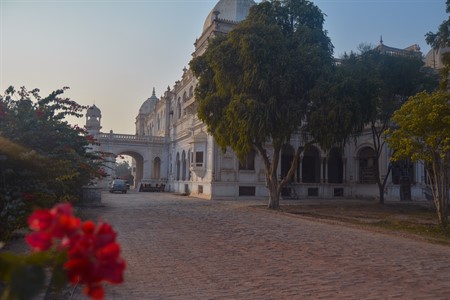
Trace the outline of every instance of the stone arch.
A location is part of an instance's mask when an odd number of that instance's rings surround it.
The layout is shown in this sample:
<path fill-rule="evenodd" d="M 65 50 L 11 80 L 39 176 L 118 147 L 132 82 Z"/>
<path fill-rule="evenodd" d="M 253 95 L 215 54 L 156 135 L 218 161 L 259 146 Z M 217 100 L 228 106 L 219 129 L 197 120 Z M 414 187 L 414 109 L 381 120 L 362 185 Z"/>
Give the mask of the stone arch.
<path fill-rule="evenodd" d="M 153 161 L 153 167 L 152 178 L 155 179 L 160 179 L 161 175 L 161 159 L 159 157 L 155 157 Z"/>
<path fill-rule="evenodd" d="M 306 149 L 305 149 L 302 161 L 302 181 L 305 183 L 320 183 L 321 173 L 320 169 L 321 165 L 320 152 L 316 146 L 310 146 Z"/>
<path fill-rule="evenodd" d="M 358 160 L 358 167 L 359 183 L 376 183 L 375 172 L 375 164 L 376 152 L 372 147 L 368 146 L 363 146 L 358 152 L 357 158 Z"/>
<path fill-rule="evenodd" d="M 281 178 L 282 178 L 286 177 L 291 166 L 292 161 L 294 158 L 295 152 L 293 147 L 289 144 L 286 144 L 282 146 L 281 151 L 281 160 L 280 165 L 281 169 L 280 174 Z M 291 179 L 291 181 L 294 181 L 294 175 Z"/>
<path fill-rule="evenodd" d="M 139 153 L 135 151 L 129 150 L 120 150 L 118 151 L 117 152 L 117 156 L 120 155 L 125 155 L 130 156 L 133 160 L 131 164 L 133 179 L 134 182 L 130 184 L 135 186 L 144 179 L 144 156 Z"/>
<path fill-rule="evenodd" d="M 343 183 L 343 161 L 342 157 L 341 152 L 337 147 L 333 147 L 330 151 L 328 157 L 327 172 L 328 170 L 328 182 L 331 183 Z"/>
<path fill-rule="evenodd" d="M 182 167 L 181 172 L 181 178 L 183 181 L 186 180 L 186 170 L 187 172 L 186 164 L 187 166 L 186 157 L 186 153 L 183 149 L 181 157 L 181 163 Z"/>

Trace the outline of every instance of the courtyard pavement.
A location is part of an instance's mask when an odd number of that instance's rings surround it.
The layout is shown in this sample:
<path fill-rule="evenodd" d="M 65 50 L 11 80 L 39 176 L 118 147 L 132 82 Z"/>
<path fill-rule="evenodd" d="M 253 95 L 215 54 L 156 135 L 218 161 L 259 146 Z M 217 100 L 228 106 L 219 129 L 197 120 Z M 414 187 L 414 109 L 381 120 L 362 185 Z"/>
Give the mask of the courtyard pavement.
<path fill-rule="evenodd" d="M 85 215 L 96 220 L 101 219 L 111 223 L 118 234 L 118 239 L 122 246 L 122 253 L 127 262 L 124 284 L 114 286 L 108 285 L 106 289 L 106 299 L 450 299 L 450 247 L 432 244 L 403 237 L 367 231 L 345 226 L 320 222 L 298 216 L 257 208 L 253 205 L 266 205 L 266 201 L 210 201 L 164 193 L 141 193 L 131 192 L 126 195 L 103 193 L 103 207 L 85 209 Z M 77 288 L 71 299 L 83 299 L 81 288 Z"/>

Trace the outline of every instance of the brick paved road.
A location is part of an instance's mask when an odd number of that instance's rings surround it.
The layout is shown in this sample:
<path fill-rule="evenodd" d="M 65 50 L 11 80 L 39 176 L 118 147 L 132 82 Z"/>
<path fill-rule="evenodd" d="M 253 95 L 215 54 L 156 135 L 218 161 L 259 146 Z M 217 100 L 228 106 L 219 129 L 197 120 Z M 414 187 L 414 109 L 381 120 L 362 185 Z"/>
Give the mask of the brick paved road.
<path fill-rule="evenodd" d="M 107 287 L 107 299 L 450 299 L 450 248 L 383 234 L 307 220 L 300 217 L 248 207 L 251 202 L 221 201 L 208 201 L 158 193 L 130 193 L 126 195 L 116 194 L 103 194 L 104 207 L 88 209 L 87 213 L 92 217 L 97 216 L 111 223 L 118 232 L 124 255 L 128 263 L 124 285 Z M 83 299 L 78 289 L 72 299 Z"/>

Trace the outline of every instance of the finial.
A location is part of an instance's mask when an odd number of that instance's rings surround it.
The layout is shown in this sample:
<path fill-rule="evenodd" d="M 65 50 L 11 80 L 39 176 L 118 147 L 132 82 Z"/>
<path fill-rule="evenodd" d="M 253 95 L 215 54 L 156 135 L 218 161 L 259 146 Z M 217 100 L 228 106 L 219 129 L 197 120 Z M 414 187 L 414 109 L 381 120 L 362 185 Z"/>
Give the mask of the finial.
<path fill-rule="evenodd" d="M 155 88 L 153 86 L 152 96 L 156 96 L 155 93 Z"/>
<path fill-rule="evenodd" d="M 380 44 L 383 44 L 382 34 L 381 36 L 380 34 Z"/>

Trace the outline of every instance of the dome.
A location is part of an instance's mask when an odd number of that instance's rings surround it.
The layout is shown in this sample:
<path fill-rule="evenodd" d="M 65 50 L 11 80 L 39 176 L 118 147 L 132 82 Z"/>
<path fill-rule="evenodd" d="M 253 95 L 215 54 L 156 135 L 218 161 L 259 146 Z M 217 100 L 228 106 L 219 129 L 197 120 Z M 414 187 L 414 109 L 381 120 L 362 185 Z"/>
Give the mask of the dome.
<path fill-rule="evenodd" d="M 230 20 L 230 21 L 239 22 L 245 19 L 248 14 L 249 10 L 251 6 L 255 5 L 255 2 L 252 0 L 220 0 L 214 7 L 208 15 L 204 23 L 203 32 L 212 25 L 216 13 L 219 13 L 218 16 L 219 19 Z"/>
<path fill-rule="evenodd" d="M 160 100 L 156 97 L 155 93 L 155 89 L 153 88 L 152 96 L 145 101 L 141 106 L 139 110 L 139 114 L 148 114 L 154 110 L 155 104 Z"/>
<path fill-rule="evenodd" d="M 94 105 L 90 107 L 87 110 L 86 116 L 89 117 L 101 117 L 101 112 L 99 108 Z"/>

